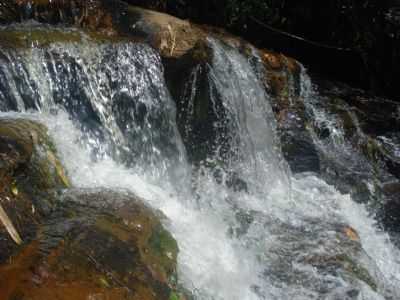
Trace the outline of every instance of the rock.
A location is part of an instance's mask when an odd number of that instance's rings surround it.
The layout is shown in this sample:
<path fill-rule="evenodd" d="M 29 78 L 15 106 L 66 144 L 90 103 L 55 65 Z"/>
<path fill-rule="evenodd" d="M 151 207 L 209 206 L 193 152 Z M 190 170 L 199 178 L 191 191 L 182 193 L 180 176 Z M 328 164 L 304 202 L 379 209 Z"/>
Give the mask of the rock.
<path fill-rule="evenodd" d="M 358 262 L 351 257 L 346 254 L 337 254 L 339 255 L 327 256 L 322 256 L 318 255 L 307 257 L 305 261 L 301 262 L 312 266 L 320 272 L 326 272 L 334 274 L 337 272 L 342 272 L 354 280 L 355 278 L 366 283 L 372 290 L 377 291 L 377 285 L 374 278 L 369 274 L 368 270 L 364 267 Z"/>
<path fill-rule="evenodd" d="M 177 125 L 188 153 L 189 160 L 196 163 L 206 158 L 212 145 L 215 135 L 213 124 L 217 119 L 211 100 L 210 90 L 208 77 L 209 65 L 212 59 L 212 50 L 207 43 L 199 42 L 194 48 L 179 58 L 164 59 L 166 81 L 173 97 L 176 103 L 177 111 Z"/>
<path fill-rule="evenodd" d="M 141 36 L 151 45 L 159 51 L 160 55 L 164 58 L 179 58 L 187 54 L 198 60 L 202 58 L 204 53 L 201 49 L 207 48 L 207 38 L 212 37 L 217 38 L 235 46 L 243 49 L 251 45 L 238 37 L 234 36 L 223 30 L 209 26 L 201 26 L 175 17 L 170 15 L 133 6 L 129 6 L 127 10 L 128 28 L 130 29 L 126 32 L 131 36 Z M 201 57 L 194 57 L 199 54 Z"/>
<path fill-rule="evenodd" d="M 291 288 L 300 288 L 322 294 L 328 299 L 337 293 L 343 297 L 343 289 L 350 288 L 359 293 L 365 289 L 364 285 L 368 285 L 372 292 L 383 288 L 382 275 L 374 262 L 363 249 L 358 234 L 354 228 L 342 223 L 328 223 L 318 219 L 303 219 L 301 224 L 294 225 L 271 219 L 264 226 L 272 237 L 273 242 L 276 238 L 280 243 L 272 242 L 265 254 L 268 258 L 265 262 L 267 266 L 263 275 L 271 282 L 278 284 L 283 281 Z M 357 297 L 352 297 L 351 299 L 357 299 Z"/>
<path fill-rule="evenodd" d="M 6 261 L 14 252 L 20 248 L 18 244 L 32 240 L 36 233 L 37 225 L 52 205 L 52 201 L 45 194 L 47 190 L 69 187 L 69 180 L 57 156 L 56 150 L 44 126 L 34 121 L 21 119 L 11 119 L 1 118 L 0 125 L 0 206 L 3 210 L 0 227 L 0 263 Z"/>
<path fill-rule="evenodd" d="M 53 143 L 47 134 L 47 130 L 45 126 L 37 122 L 25 119 L 10 119 L 0 118 L 1 160 L 2 172 L 3 178 L 7 176 L 13 176 L 17 187 L 25 189 L 32 189 L 43 190 L 68 187 L 69 181 L 61 164 L 57 156 L 57 151 Z M 29 184 L 24 182 L 29 179 Z"/>
<path fill-rule="evenodd" d="M 143 200 L 127 192 L 114 192 L 106 190 L 80 190 L 72 189 L 45 126 L 35 121 L 24 119 L 1 118 L 0 123 L 0 219 L 2 223 L 0 227 L 0 299 L 28 299 L 32 300 L 59 299 L 130 299 L 134 300 L 157 299 L 181 299 L 176 289 L 176 264 L 178 249 L 176 242 L 169 232 L 165 230 L 161 222 L 163 215 L 146 206 Z"/>
<path fill-rule="evenodd" d="M 371 152 L 372 156 L 371 159 L 375 159 L 379 163 L 383 164 L 387 171 L 398 179 L 400 179 L 400 136 L 398 132 L 389 131 L 384 134 L 377 137 L 372 140 L 375 144 L 375 151 Z"/>
<path fill-rule="evenodd" d="M 400 130 L 400 104 L 391 100 L 374 96 L 362 90 L 353 88 L 341 83 L 324 80 L 314 76 L 313 80 L 318 87 L 318 90 L 321 95 L 333 99 L 341 99 L 350 106 L 353 112 L 357 115 L 361 129 L 367 134 L 375 137 L 387 132 Z"/>
<path fill-rule="evenodd" d="M 0 5 L 0 22 L 5 23 L 11 23 L 25 20 L 32 19 L 41 23 L 74 25 L 82 28 L 86 28 L 106 35 L 116 35 L 117 31 L 115 26 L 120 20 L 120 14 L 123 13 L 123 8 L 126 7 L 122 2 L 105 0 L 73 0 L 69 1 L 59 0 L 12 0 L 4 5 Z"/>
<path fill-rule="evenodd" d="M 52 213 L 39 225 L 37 238 L 27 245 L 7 263 L 0 266 L 0 299 L 29 299 L 33 300 L 56 299 L 136 299 L 171 299 L 179 294 L 173 289 L 176 282 L 176 261 L 178 249 L 175 241 L 160 223 L 160 216 L 144 205 L 143 201 L 131 194 L 122 192 L 79 190 L 67 190 L 54 196 L 57 200 L 57 204 Z"/>
<path fill-rule="evenodd" d="M 216 134 L 215 125 L 223 114 L 223 106 L 217 101 L 212 102 L 211 98 L 208 74 L 213 55 L 212 51 L 205 37 L 210 37 L 218 39 L 236 48 L 250 59 L 254 58 L 254 50 L 261 57 L 265 68 L 265 84 L 271 97 L 274 110 L 278 120 L 283 152 L 290 165 L 293 172 L 320 171 L 318 152 L 306 127 L 305 110 L 303 100 L 300 96 L 301 90 L 300 74 L 302 70 L 298 62 L 281 54 L 266 50 L 258 51 L 249 43 L 224 31 L 208 26 L 199 27 L 188 23 L 179 23 L 179 26 L 187 26 L 187 32 L 195 31 L 187 44 L 191 47 L 179 47 L 183 50 L 173 55 L 160 51 L 163 57 L 167 82 L 170 91 L 177 104 L 177 123 L 191 161 L 195 163 L 206 159 L 207 155 L 213 147 Z M 137 13 L 142 15 L 142 21 L 137 22 L 145 36 L 150 36 L 150 41 L 161 32 L 167 32 L 168 24 L 176 23 L 175 18 L 167 22 L 169 17 L 164 14 L 149 12 L 140 8 Z M 181 37 L 182 40 L 188 39 L 184 33 Z M 159 45 L 152 43 L 156 49 L 160 49 Z M 148 19 L 152 21 L 144 21 Z"/>
<path fill-rule="evenodd" d="M 170 15 L 129 5 L 123 1 L 115 0 L 73 0 L 69 1 L 59 0 L 42 0 L 38 1 L 28 0 L 12 0 L 0 6 L 0 22 L 7 24 L 19 22 L 32 19 L 41 23 L 54 25 L 61 24 L 83 29 L 90 35 L 102 38 L 114 38 L 119 39 L 124 38 L 132 40 L 143 40 L 155 48 L 163 58 L 179 58 L 186 54 L 200 43 L 205 43 L 208 36 L 213 36 L 240 47 L 250 45 L 245 41 L 217 28 L 197 25 Z M 5 38 L 13 40 L 14 36 L 9 37 L 5 33 Z"/>
<path fill-rule="evenodd" d="M 217 131 L 223 131 L 224 127 L 216 130 L 215 125 L 219 123 L 224 113 L 224 109 L 220 101 L 212 98 L 208 76 L 213 57 L 213 52 L 207 40 L 199 38 L 196 44 L 181 56 L 172 57 L 168 56 L 163 57 L 167 82 L 170 91 L 177 104 L 177 123 L 188 153 L 189 159 L 196 164 L 206 159 L 208 154 L 217 146 L 213 144 L 216 139 Z M 261 57 L 265 68 L 264 80 L 272 101 L 273 108 L 278 120 L 283 152 L 291 167 L 293 172 L 320 171 L 318 154 L 306 126 L 306 115 L 303 100 L 301 96 L 301 86 L 300 77 L 301 67 L 296 61 L 281 54 L 271 52 L 266 50 L 258 51 L 247 42 L 211 27 L 201 27 L 209 37 L 216 38 L 236 48 L 251 60 L 254 60 L 254 51 Z"/>
<path fill-rule="evenodd" d="M 129 6 L 128 11 L 129 25 L 130 23 L 129 33 L 134 36 L 137 35 L 145 37 L 146 39 L 154 48 L 159 50 L 160 54 L 164 57 L 179 57 L 183 55 L 193 48 L 200 40 L 204 40 L 206 37 L 205 33 L 197 26 L 193 25 L 187 21 L 179 19 L 169 15 L 148 10 L 132 6 Z"/>
<path fill-rule="evenodd" d="M 70 43 L 78 42 L 82 42 L 82 37 L 80 33 L 76 31 L 69 31 L 64 30 L 50 29 L 46 30 L 42 28 L 41 29 L 29 28 L 29 30 L 24 30 L 21 28 L 20 30 L 16 29 L 6 29 L 0 31 L 0 45 L 5 48 L 28 48 L 34 45 L 39 47 L 43 47 L 47 46 L 52 43 L 63 42 Z"/>
<path fill-rule="evenodd" d="M 359 202 L 367 203 L 369 207 L 376 215 L 382 227 L 393 234 L 398 235 L 399 219 L 397 211 L 400 202 L 398 184 L 400 180 L 400 139 L 398 135 L 400 128 L 400 104 L 389 100 L 371 96 L 361 90 L 352 88 L 343 84 L 312 78 L 318 88 L 318 92 L 315 96 L 315 102 L 310 104 L 322 113 L 319 122 L 315 121 L 311 123 L 315 141 L 320 145 L 318 149 L 321 160 L 321 172 L 325 179 L 343 193 L 351 193 L 353 199 Z"/>
<path fill-rule="evenodd" d="M 301 90 L 302 80 L 301 76 L 302 68 L 298 62 L 281 54 L 272 52 L 267 50 L 261 50 L 260 55 L 264 64 L 265 72 L 265 83 L 271 97 L 272 105 L 274 112 L 276 116 L 283 154 L 293 173 L 308 172 L 320 172 L 320 162 L 318 152 L 306 124 L 310 121 L 305 108 L 303 95 Z"/>
<path fill-rule="evenodd" d="M 0 5 L 0 22 L 7 23 L 19 22 L 28 19 L 33 19 L 41 23 L 52 24 L 64 24 L 85 29 L 92 34 L 109 37 L 119 37 L 128 36 L 133 39 L 139 38 L 143 38 L 151 45 L 158 50 L 163 57 L 180 57 L 195 46 L 199 40 L 207 38 L 205 32 L 198 26 L 193 25 L 187 21 L 176 18 L 172 16 L 128 5 L 122 1 L 100 0 L 75 0 L 71 1 L 57 0 L 43 0 L 39 1 L 25 0 L 18 1 L 14 0 L 3 5 Z"/>
<path fill-rule="evenodd" d="M 103 33 L 79 28 L 65 28 L 61 29 L 47 25 L 41 25 L 37 24 L 28 26 L 29 25 L 15 25 L 0 31 L 0 46 L 5 49 L 9 48 L 16 49 L 21 48 L 28 49 L 32 47 L 45 48 L 53 44 L 60 43 L 68 44 L 71 43 L 81 43 L 88 41 L 101 44 L 102 43 L 107 43 L 126 42 L 131 40 L 126 37 L 117 35 L 113 36 L 110 36 Z"/>
<path fill-rule="evenodd" d="M 399 238 L 400 228 L 400 180 L 396 180 L 396 181 L 384 183 L 381 187 L 381 199 L 382 203 L 380 204 L 378 212 L 377 217 L 380 221 L 386 230 L 390 232 L 395 234 L 397 238 Z"/>

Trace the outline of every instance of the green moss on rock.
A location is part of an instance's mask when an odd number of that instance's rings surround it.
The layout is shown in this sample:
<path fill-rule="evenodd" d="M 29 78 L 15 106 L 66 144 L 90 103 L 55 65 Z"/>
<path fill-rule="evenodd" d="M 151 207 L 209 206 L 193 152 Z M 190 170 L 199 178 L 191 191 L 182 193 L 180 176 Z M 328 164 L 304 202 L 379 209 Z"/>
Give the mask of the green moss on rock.
<path fill-rule="evenodd" d="M 70 185 L 69 180 L 63 167 L 57 156 L 56 150 L 47 132 L 46 127 L 35 121 L 20 119 L 0 118 L 0 204 L 4 211 L 5 218 L 9 220 L 9 228 L 13 228 L 22 241 L 21 246 L 5 227 L 0 224 L 0 263 L 4 262 L 20 251 L 25 244 L 35 239 L 39 225 L 54 205 L 54 199 L 46 192 L 52 189 L 65 188 Z"/>
<path fill-rule="evenodd" d="M 16 294 L 22 298 L 34 300 L 51 299 L 70 300 L 68 299 L 88 300 L 93 293 L 105 299 L 122 300 L 139 300 L 182 299 L 176 291 L 175 283 L 169 278 L 176 278 L 176 257 L 178 249 L 175 240 L 161 225 L 159 216 L 132 194 L 108 191 L 74 190 L 65 190 L 60 194 L 55 192 L 56 205 L 50 215 L 39 225 L 37 238 L 23 249 L 12 261 L 11 266 L 0 265 L 0 299 L 11 299 Z M 175 250 L 171 257 L 167 254 Z M 167 264 L 164 256 L 168 257 Z"/>
<path fill-rule="evenodd" d="M 46 26 L 39 26 L 31 28 L 20 27 L 4 29 L 0 31 L 0 46 L 7 48 L 19 48 L 42 47 L 47 47 L 53 44 L 58 43 L 70 44 L 71 43 L 80 43 L 86 40 L 96 43 L 118 42 L 129 41 L 127 37 L 115 35 L 109 35 L 105 33 L 86 29 L 64 29 L 53 28 Z"/>
<path fill-rule="evenodd" d="M 11 30 L 9 29 L 0 31 L 0 45 L 3 46 L 13 48 L 27 48 L 32 46 L 41 47 L 47 46 L 53 43 L 61 42 L 66 43 L 72 43 L 81 42 L 82 38 L 79 32 L 75 31 L 57 30 L 56 29 L 50 30 L 46 30 L 35 28 L 31 30 L 22 29 L 18 30 Z"/>
<path fill-rule="evenodd" d="M 18 152 L 19 160 L 14 162 L 13 170 L 9 170 L 14 177 L 17 189 L 32 191 L 32 189 L 39 191 L 56 188 L 64 188 L 70 185 L 69 180 L 63 167 L 57 156 L 55 147 L 47 133 L 46 127 L 38 122 L 22 119 L 0 119 L 0 138 L 8 144 L 12 148 L 12 152 Z M 4 156 L 4 163 L 10 162 L 7 156 Z"/>
<path fill-rule="evenodd" d="M 358 263 L 353 260 L 349 255 L 344 254 L 336 256 L 336 259 L 343 264 L 344 269 L 355 277 L 364 282 L 368 285 L 375 291 L 377 291 L 377 283 L 376 283 L 374 278 L 369 274 L 369 271 Z"/>
<path fill-rule="evenodd" d="M 153 231 L 151 236 L 149 240 L 149 244 L 154 256 L 158 261 L 160 265 L 164 268 L 165 272 L 170 276 L 175 272 L 175 263 L 177 258 L 178 250 L 178 246 L 176 242 L 170 233 L 164 229 L 161 225 L 157 225 Z"/>

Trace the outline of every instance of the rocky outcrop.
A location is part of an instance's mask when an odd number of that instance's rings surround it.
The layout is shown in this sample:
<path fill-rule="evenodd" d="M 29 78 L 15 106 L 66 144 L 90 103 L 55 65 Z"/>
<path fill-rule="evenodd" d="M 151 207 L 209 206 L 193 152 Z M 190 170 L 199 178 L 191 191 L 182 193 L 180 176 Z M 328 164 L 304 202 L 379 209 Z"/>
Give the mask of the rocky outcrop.
<path fill-rule="evenodd" d="M 162 215 L 150 209 L 136 196 L 123 191 L 91 190 L 76 190 L 69 188 L 70 183 L 44 127 L 35 121 L 5 119 L 0 121 L 0 173 L 2 184 L 0 192 L 0 299 L 7 299 L 146 299 L 180 299 L 176 289 L 176 260 L 178 249 L 175 241 L 161 224 Z M 214 170 L 220 169 L 217 161 L 207 162 L 205 158 L 214 145 L 229 148 L 229 143 L 216 139 L 217 130 L 224 130 L 226 118 L 218 95 L 212 99 L 208 75 L 214 54 L 207 37 L 216 38 L 236 48 L 250 60 L 261 58 L 263 70 L 259 75 L 272 99 L 273 108 L 276 115 L 284 154 L 294 172 L 325 172 L 342 191 L 353 192 L 348 186 L 370 193 L 363 179 L 395 178 L 399 173 L 398 155 L 392 142 L 397 138 L 384 135 L 398 120 L 398 107 L 390 102 L 384 102 L 387 108 L 379 110 L 381 102 L 369 101 L 365 95 L 341 93 L 335 88 L 320 91 L 328 112 L 340 121 L 346 140 L 359 150 L 360 155 L 372 162 L 368 170 L 355 168 L 345 160 L 334 160 L 316 146 L 316 141 L 324 142 L 334 135 L 327 127 L 314 124 L 306 106 L 302 86 L 302 68 L 298 62 L 283 55 L 266 50 L 259 51 L 246 42 L 214 28 L 200 26 L 163 14 L 121 4 L 121 16 L 116 16 L 117 10 L 106 1 L 69 2 L 57 1 L 18 1 L 17 5 L 29 10 L 21 13 L 17 8 L 18 18 L 31 18 L 46 23 L 67 23 L 81 30 L 46 28 L 23 33 L 13 30 L 0 32 L 0 45 L 8 47 L 30 47 L 33 40 L 35 46 L 42 47 L 58 41 L 82 42 L 82 32 L 110 41 L 131 40 L 145 41 L 158 50 L 163 59 L 169 89 L 177 104 L 178 125 L 191 161 L 196 166 L 205 161 Z M 348 281 L 357 280 L 369 285 L 372 290 L 378 289 L 377 274 L 371 274 L 362 266 L 371 264 L 362 249 L 357 233 L 353 229 L 341 224 L 330 224 L 317 228 L 322 220 L 311 221 L 306 224 L 317 232 L 310 240 L 328 241 L 324 248 L 334 250 L 330 256 L 312 252 L 301 256 L 295 250 L 316 245 L 304 245 L 303 237 L 310 233 L 273 220 L 269 227 L 285 225 L 295 248 L 271 249 L 279 253 L 274 276 L 280 283 L 283 269 L 293 284 L 302 279 L 288 262 L 294 261 L 306 267 L 313 266 L 318 272 L 335 276 L 342 273 Z M 385 224 L 395 227 L 399 218 L 388 211 L 398 208 L 398 181 L 378 181 L 378 189 L 385 197 L 382 219 Z M 247 192 L 247 183 L 235 173 L 227 170 L 225 184 L 237 191 Z M 216 171 L 214 175 L 218 182 L 222 182 L 222 175 Z M 382 112 L 390 115 L 389 122 L 382 117 Z M 313 286 L 314 282 L 311 278 L 305 285 Z M 219 129 L 214 126 L 215 121 L 221 121 Z M 1 6 L 3 20 L 6 6 Z"/>
<path fill-rule="evenodd" d="M 0 299 L 83 299 L 130 299 L 134 300 L 153 299 L 181 299 L 175 290 L 177 281 L 176 264 L 178 249 L 177 244 L 169 232 L 165 230 L 161 222 L 163 215 L 147 207 L 142 200 L 132 194 L 122 191 L 72 189 L 68 178 L 57 156 L 57 152 L 44 126 L 37 122 L 25 119 L 3 119 L 0 123 Z"/>
<path fill-rule="evenodd" d="M 196 44 L 201 40 L 205 40 L 207 34 L 200 27 L 190 23 L 189 21 L 179 19 L 169 15 L 136 7 L 130 6 L 127 11 L 130 25 L 128 33 L 134 36 L 143 36 L 156 50 L 157 48 L 162 56 L 167 58 L 174 57 L 174 58 L 182 56 L 195 47 Z"/>
<path fill-rule="evenodd" d="M 179 299 L 173 288 L 176 278 L 176 260 L 178 248 L 174 239 L 162 226 L 157 215 L 144 205 L 142 201 L 133 195 L 108 191 L 93 191 L 67 190 L 53 197 L 58 200 L 51 213 L 43 219 L 38 228 L 36 237 L 12 257 L 11 263 L 4 263 L 0 268 L 0 294 L 2 299 L 56 299 L 138 299 Z"/>
<path fill-rule="evenodd" d="M 319 156 L 311 136 L 307 128 L 308 117 L 304 103 L 303 86 L 304 82 L 302 76 L 305 71 L 299 62 L 289 57 L 266 50 L 262 50 L 260 55 L 264 63 L 266 86 L 272 98 L 272 104 L 277 121 L 279 133 L 281 138 L 282 152 L 289 164 L 293 173 L 308 172 L 320 172 L 320 167 Z"/>
<path fill-rule="evenodd" d="M 103 0 L 73 0 L 69 1 L 59 0 L 8 0 L 0 2 L 0 23 L 4 24 L 23 21 L 32 19 L 41 23 L 52 24 L 60 24 L 71 25 L 92 30 L 105 35 L 116 35 L 117 33 L 114 24 L 120 21 L 120 14 L 123 10 L 123 2 Z"/>
<path fill-rule="evenodd" d="M 400 106 L 395 102 L 385 99 L 373 97 L 361 90 L 355 89 L 342 84 L 329 82 L 314 78 L 318 90 L 314 96 L 316 100 L 311 105 L 317 112 L 324 115 L 325 120 L 316 121 L 316 115 L 309 127 L 317 144 L 321 159 L 321 173 L 327 181 L 334 185 L 343 192 L 352 194 L 355 200 L 366 203 L 377 213 L 377 217 L 383 226 L 390 231 L 398 231 L 398 214 L 396 208 L 399 204 L 398 189 L 400 177 L 399 150 L 400 146 L 398 135 L 400 120 L 399 116 Z"/>
<path fill-rule="evenodd" d="M 128 36 L 132 38 L 144 38 L 150 45 L 159 50 L 162 56 L 167 57 L 177 57 L 182 55 L 192 48 L 199 40 L 205 38 L 205 32 L 198 27 L 187 21 L 181 20 L 168 15 L 130 6 L 121 1 L 98 0 L 84 1 L 80 0 L 66 1 L 54 0 L 56 1 L 44 0 L 40 1 L 22 0 L 13 0 L 0 2 L 0 22 L 5 23 L 10 23 L 33 19 L 41 23 L 48 24 L 63 24 L 87 30 L 92 34 L 101 35 L 110 37 L 123 36 Z"/>
<path fill-rule="evenodd" d="M 0 263 L 8 260 L 11 254 L 15 253 L 23 242 L 31 240 L 35 237 L 37 226 L 43 215 L 51 206 L 51 201 L 43 194 L 48 190 L 56 188 L 64 188 L 69 186 L 69 181 L 61 164 L 57 157 L 54 146 L 49 138 L 43 125 L 30 120 L 0 119 L 0 207 L 1 213 L 0 240 Z"/>
<path fill-rule="evenodd" d="M 284 280 L 289 286 L 300 286 L 329 298 L 343 297 L 343 292 L 347 293 L 350 299 L 356 299 L 363 285 L 367 285 L 373 292 L 383 288 L 381 280 L 382 275 L 372 259 L 367 254 L 362 247 L 358 234 L 353 228 L 341 223 L 323 222 L 319 219 L 311 219 L 305 220 L 302 226 L 294 226 L 272 218 L 266 224 L 272 233 L 279 232 L 284 228 L 286 234 L 276 238 L 282 242 L 268 247 L 266 255 L 270 260 L 265 263 L 269 266 L 265 269 L 264 276 L 278 283 Z M 337 280 L 347 282 L 348 286 L 344 287 L 333 283 Z M 306 272 L 310 267 L 314 269 L 312 274 Z M 311 231 L 305 228 L 314 228 Z"/>

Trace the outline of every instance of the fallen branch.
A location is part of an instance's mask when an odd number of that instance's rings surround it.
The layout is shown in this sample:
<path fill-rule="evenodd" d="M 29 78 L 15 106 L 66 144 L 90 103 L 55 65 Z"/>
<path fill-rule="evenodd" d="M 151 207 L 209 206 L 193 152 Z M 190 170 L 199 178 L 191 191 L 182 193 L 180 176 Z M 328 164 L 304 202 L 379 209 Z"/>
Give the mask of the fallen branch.
<path fill-rule="evenodd" d="M 331 49 L 341 51 L 347 51 L 349 52 L 354 50 L 350 48 L 345 48 L 333 46 L 328 45 L 309 40 L 290 33 L 284 31 L 273 27 L 263 22 L 252 16 L 250 16 L 250 20 L 251 19 L 255 22 L 261 26 L 266 28 L 269 30 L 282 35 L 286 36 L 290 38 L 295 39 L 314 46 L 321 48 Z"/>
<path fill-rule="evenodd" d="M 172 44 L 171 47 L 170 54 L 172 57 L 176 44 L 176 36 L 173 31 L 171 26 L 169 24 L 168 26 L 168 30 L 170 34 Z"/>
<path fill-rule="evenodd" d="M 0 203 L 0 220 L 5 227 L 7 231 L 16 244 L 20 245 L 21 243 L 22 245 L 22 240 L 19 234 L 15 228 L 12 222 L 3 208 Z"/>

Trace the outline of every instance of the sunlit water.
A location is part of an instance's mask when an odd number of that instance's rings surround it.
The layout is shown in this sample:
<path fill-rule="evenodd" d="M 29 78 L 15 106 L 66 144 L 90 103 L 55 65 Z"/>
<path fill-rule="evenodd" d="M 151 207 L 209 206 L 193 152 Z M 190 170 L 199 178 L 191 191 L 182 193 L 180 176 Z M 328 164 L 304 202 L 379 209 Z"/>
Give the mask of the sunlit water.
<path fill-rule="evenodd" d="M 364 207 L 355 203 L 348 195 L 343 195 L 312 174 L 291 175 L 281 155 L 269 98 L 248 59 L 232 48 L 210 40 L 214 55 L 209 74 L 210 86 L 222 102 L 226 113 L 230 152 L 222 157 L 216 152 L 210 154 L 208 160 L 223 161 L 222 171 L 234 172 L 247 183 L 247 189 L 238 191 L 228 187 L 215 178 L 212 167 L 203 166 L 196 170 L 187 162 L 185 150 L 176 126 L 174 104 L 165 85 L 160 58 L 149 46 L 137 44 L 98 45 L 88 42 L 84 45 L 56 44 L 46 49 L 0 50 L 0 106 L 4 116 L 33 118 L 47 125 L 74 185 L 78 187 L 100 187 L 129 189 L 145 199 L 152 206 L 163 211 L 167 218 L 166 225 L 177 240 L 180 250 L 178 261 L 180 283 L 198 299 L 386 299 L 400 299 L 400 252 L 391 245 L 387 234 L 379 231 Z M 377 293 L 362 281 L 339 272 L 324 272 L 307 263 L 307 257 L 326 256 L 351 252 L 338 236 L 338 229 L 349 224 L 359 233 L 363 250 L 353 259 L 364 265 L 377 283 Z"/>

